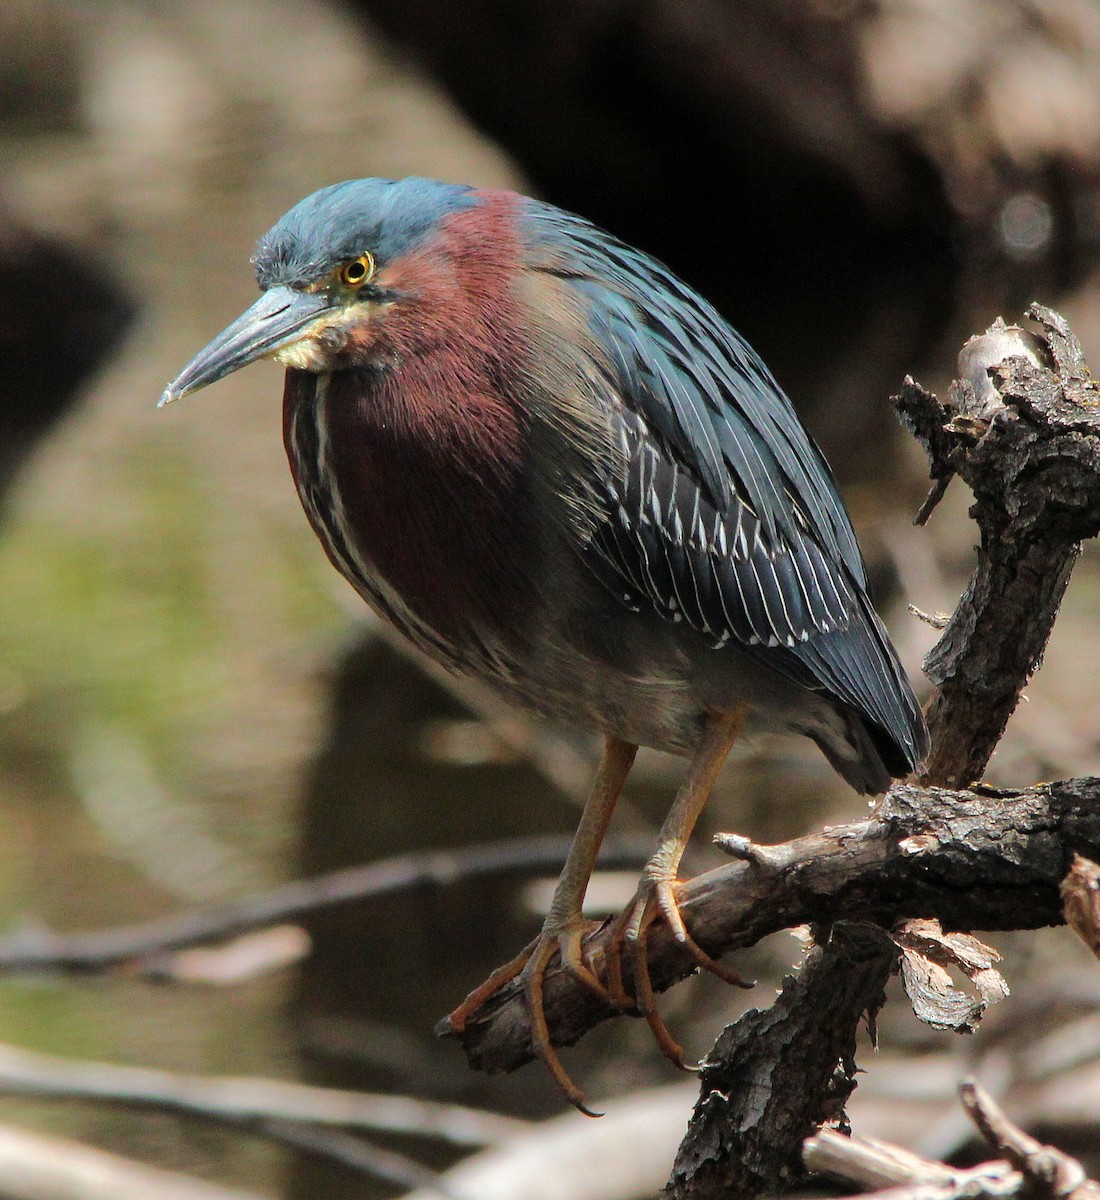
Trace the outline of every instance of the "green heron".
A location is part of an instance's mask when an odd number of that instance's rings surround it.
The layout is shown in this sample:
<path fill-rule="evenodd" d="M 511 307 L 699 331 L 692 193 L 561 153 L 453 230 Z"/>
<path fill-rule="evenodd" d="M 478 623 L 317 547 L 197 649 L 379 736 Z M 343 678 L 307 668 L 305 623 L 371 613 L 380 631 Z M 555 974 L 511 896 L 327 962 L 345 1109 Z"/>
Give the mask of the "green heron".
<path fill-rule="evenodd" d="M 299 202 L 261 240 L 253 260 L 262 296 L 194 359 L 164 393 L 163 405 L 264 357 L 286 366 L 282 427 L 291 469 L 305 512 L 333 563 L 368 603 L 427 654 L 454 672 L 475 677 L 522 706 L 604 734 L 602 759 L 542 931 L 534 942 L 471 994 L 449 1017 L 457 1031 L 494 992 L 519 975 L 528 1003 L 535 1047 L 571 1101 L 584 1105 L 550 1043 L 542 1001 L 543 976 L 554 955 L 605 999 L 627 1008 L 621 960 L 629 960 L 635 1000 L 669 1058 L 682 1055 L 657 1012 L 646 961 L 647 930 L 661 916 L 701 966 L 737 982 L 690 938 L 677 906 L 678 866 L 690 833 L 733 741 L 756 730 L 792 730 L 810 737 L 855 791 L 875 795 L 916 767 L 928 744 L 922 713 L 868 594 L 864 562 L 828 467 L 767 367 L 715 309 L 656 260 L 567 211 L 519 195 L 413 178 L 353 180 L 327 187 Z M 585 957 L 582 900 L 605 831 L 639 744 L 685 756 L 691 764 L 619 928 L 603 980 Z"/>

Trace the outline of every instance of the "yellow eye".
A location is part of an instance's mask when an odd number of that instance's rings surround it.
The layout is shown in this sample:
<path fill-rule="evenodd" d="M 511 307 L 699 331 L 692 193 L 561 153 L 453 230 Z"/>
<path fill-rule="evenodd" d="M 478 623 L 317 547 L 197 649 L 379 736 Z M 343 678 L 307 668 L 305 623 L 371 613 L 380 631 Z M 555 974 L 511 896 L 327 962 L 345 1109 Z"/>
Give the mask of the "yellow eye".
<path fill-rule="evenodd" d="M 375 262 L 373 256 L 368 252 L 345 264 L 339 269 L 339 280 L 346 286 L 355 288 L 367 283 L 372 277 L 375 271 Z"/>

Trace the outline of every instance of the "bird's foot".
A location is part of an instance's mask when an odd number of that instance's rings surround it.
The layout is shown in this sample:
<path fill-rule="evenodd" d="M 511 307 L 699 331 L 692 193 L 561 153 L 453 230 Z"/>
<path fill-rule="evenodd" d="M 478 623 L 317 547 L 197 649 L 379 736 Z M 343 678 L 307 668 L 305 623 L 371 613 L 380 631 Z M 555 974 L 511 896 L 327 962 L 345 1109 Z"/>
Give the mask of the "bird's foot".
<path fill-rule="evenodd" d="M 585 1094 L 571 1079 L 551 1041 L 544 1007 L 543 986 L 547 970 L 555 955 L 560 955 L 562 965 L 606 1003 L 615 1007 L 614 999 L 592 970 L 584 956 L 583 940 L 592 925 L 579 915 L 560 922 L 549 920 L 537 938 L 512 960 L 496 970 L 446 1018 L 452 1031 L 461 1035 L 471 1015 L 515 978 L 522 986 L 531 1029 L 531 1045 L 568 1101 L 586 1115 L 599 1116 L 587 1107 Z"/>
<path fill-rule="evenodd" d="M 679 881 L 662 873 L 646 871 L 633 900 L 620 917 L 608 953 L 608 992 L 614 1005 L 624 1011 L 636 1010 L 644 1016 L 661 1051 L 680 1069 L 691 1070 L 684 1061 L 682 1048 L 672 1036 L 658 1010 L 648 963 L 648 942 L 650 927 L 659 916 L 664 918 L 677 942 L 685 948 L 698 965 L 734 987 L 751 988 L 754 984 L 744 980 L 736 971 L 721 964 L 700 947 L 685 926 L 678 902 Z M 633 1001 L 624 989 L 622 962 L 624 951 L 629 955 L 634 994 Z"/>

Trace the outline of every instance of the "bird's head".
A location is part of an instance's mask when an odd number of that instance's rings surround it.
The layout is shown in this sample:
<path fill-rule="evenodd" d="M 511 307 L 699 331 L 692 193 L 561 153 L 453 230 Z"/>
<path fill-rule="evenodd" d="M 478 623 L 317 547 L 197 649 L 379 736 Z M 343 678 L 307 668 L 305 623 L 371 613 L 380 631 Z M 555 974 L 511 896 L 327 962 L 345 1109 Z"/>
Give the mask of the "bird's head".
<path fill-rule="evenodd" d="M 286 366 L 320 372 L 377 360 L 388 322 L 417 296 L 409 291 L 409 274 L 401 268 L 437 238 L 445 218 L 479 203 L 472 189 L 419 178 L 399 180 L 371 179 L 348 181 L 320 189 L 297 204 L 260 240 L 253 260 L 262 296 L 201 351 L 162 394 L 162 405 L 194 392 L 259 359 L 271 358 Z"/>

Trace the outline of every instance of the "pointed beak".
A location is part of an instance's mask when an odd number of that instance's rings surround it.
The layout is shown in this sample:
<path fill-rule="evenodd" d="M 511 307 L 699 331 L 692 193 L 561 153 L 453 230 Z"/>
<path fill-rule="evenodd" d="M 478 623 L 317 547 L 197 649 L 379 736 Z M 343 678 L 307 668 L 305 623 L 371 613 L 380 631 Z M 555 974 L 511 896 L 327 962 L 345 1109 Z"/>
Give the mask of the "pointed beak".
<path fill-rule="evenodd" d="M 303 331 L 333 307 L 326 293 L 303 292 L 279 285 L 266 290 L 256 303 L 239 317 L 201 351 L 165 390 L 159 402 L 160 407 L 207 386 L 305 336 Z"/>

